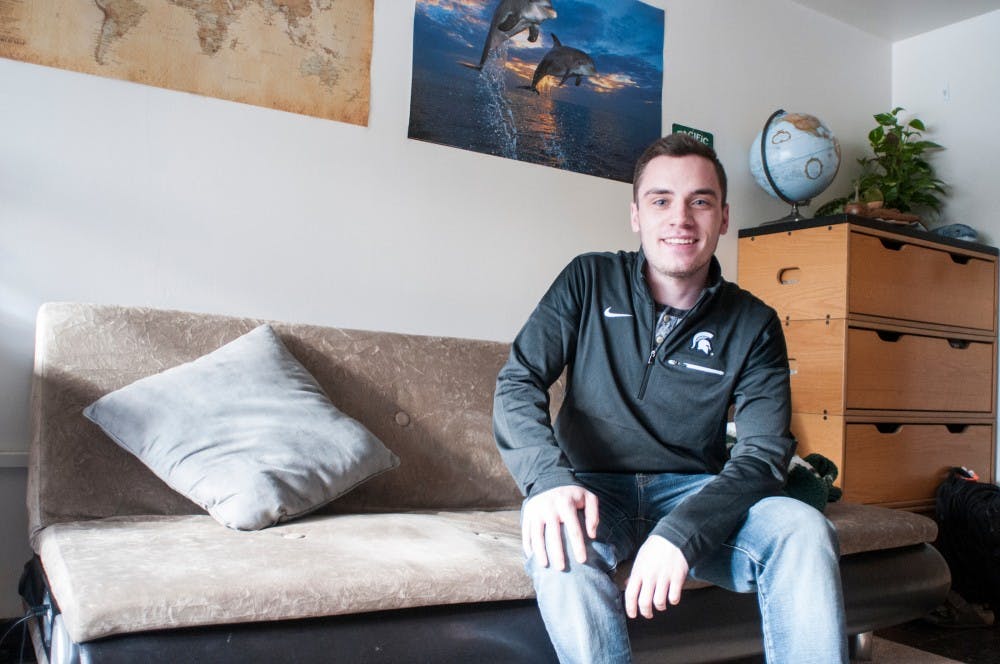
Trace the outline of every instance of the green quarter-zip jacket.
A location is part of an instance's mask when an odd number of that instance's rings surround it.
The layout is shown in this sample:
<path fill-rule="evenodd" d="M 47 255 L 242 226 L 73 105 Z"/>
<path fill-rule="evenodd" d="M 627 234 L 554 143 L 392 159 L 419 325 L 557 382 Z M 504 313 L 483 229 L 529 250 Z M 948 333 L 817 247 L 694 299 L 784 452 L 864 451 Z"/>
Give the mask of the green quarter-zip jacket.
<path fill-rule="evenodd" d="M 691 566 L 725 541 L 757 500 L 781 493 L 795 444 L 789 433 L 790 406 L 789 367 L 781 324 L 774 310 L 738 286 L 723 279 L 718 261 L 713 256 L 706 289 L 686 316 L 658 345 L 654 337 L 658 313 L 644 276 L 645 258 L 642 252 L 588 253 L 573 260 L 555 280 L 515 339 L 508 360 L 498 375 L 494 406 L 494 431 L 501 455 L 521 489 L 529 497 L 558 486 L 577 484 L 575 472 L 715 474 L 715 478 L 654 526 L 652 531 L 678 546 Z M 549 389 L 566 369 L 565 397 L 553 427 L 549 413 Z M 729 454 L 726 449 L 725 428 L 729 406 L 733 404 L 738 440 Z"/>

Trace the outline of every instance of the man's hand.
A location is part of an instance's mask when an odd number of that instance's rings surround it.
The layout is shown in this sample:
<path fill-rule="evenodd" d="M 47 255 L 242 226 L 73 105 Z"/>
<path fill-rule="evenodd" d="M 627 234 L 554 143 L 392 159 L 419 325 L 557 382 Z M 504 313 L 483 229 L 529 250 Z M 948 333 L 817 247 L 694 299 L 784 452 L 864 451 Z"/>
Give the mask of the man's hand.
<path fill-rule="evenodd" d="M 580 563 L 586 562 L 586 548 L 578 513 L 583 508 L 587 535 L 592 539 L 596 537 L 598 522 L 598 499 L 596 495 L 580 486 L 568 485 L 553 488 L 534 496 L 524 504 L 522 516 L 522 541 L 525 555 L 529 557 L 533 553 L 543 568 L 551 563 L 556 570 L 565 570 L 565 556 L 560 525 L 564 525 L 575 559 Z"/>
<path fill-rule="evenodd" d="M 663 537 L 651 534 L 637 553 L 624 595 L 626 612 L 630 618 L 636 618 L 639 612 L 646 618 L 652 618 L 654 614 L 653 607 L 661 611 L 667 610 L 667 601 L 676 606 L 680 601 L 682 589 L 689 570 L 687 561 L 680 549 Z"/>

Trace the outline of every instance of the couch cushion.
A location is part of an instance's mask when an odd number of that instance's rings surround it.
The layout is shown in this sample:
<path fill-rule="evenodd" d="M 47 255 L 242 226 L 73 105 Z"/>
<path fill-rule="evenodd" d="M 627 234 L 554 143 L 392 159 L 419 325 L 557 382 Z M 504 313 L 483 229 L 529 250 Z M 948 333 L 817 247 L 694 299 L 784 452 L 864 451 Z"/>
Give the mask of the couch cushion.
<path fill-rule="evenodd" d="M 307 513 L 346 493 L 373 476 L 397 466 L 400 460 L 361 424 L 337 410 L 314 379 L 289 352 L 270 326 L 262 325 L 203 357 L 139 380 L 102 397 L 83 411 L 85 416 L 97 424 L 120 446 L 135 455 L 167 484 L 202 507 L 224 526 L 246 530 L 260 529 Z"/>
<path fill-rule="evenodd" d="M 261 531 L 243 532 L 224 529 L 207 516 L 116 517 L 95 521 L 56 524 L 42 531 L 38 539 L 39 554 L 71 638 L 81 642 L 113 634 L 187 626 L 314 617 L 433 605 L 531 598 L 535 594 L 523 569 L 518 510 L 491 512 L 455 512 L 312 516 Z M 826 512 L 837 529 L 844 555 L 879 549 L 909 546 L 934 539 L 936 524 L 920 515 L 868 506 L 835 503 Z M 693 589 L 707 584 L 690 581 L 686 588 Z"/>
<path fill-rule="evenodd" d="M 86 641 L 118 633 L 201 625 L 302 618 L 431 605 L 516 599 L 534 596 L 531 585 L 523 570 L 518 511 L 323 516 L 315 515 L 260 531 L 237 531 L 223 528 L 208 516 L 115 517 L 97 521 L 63 523 L 46 528 L 38 537 L 39 555 L 70 635 L 76 641 Z"/>
<path fill-rule="evenodd" d="M 931 519 L 922 515 L 906 511 L 840 501 L 828 504 L 824 513 L 837 529 L 841 555 L 900 547 L 934 541 L 937 536 L 937 524 Z"/>

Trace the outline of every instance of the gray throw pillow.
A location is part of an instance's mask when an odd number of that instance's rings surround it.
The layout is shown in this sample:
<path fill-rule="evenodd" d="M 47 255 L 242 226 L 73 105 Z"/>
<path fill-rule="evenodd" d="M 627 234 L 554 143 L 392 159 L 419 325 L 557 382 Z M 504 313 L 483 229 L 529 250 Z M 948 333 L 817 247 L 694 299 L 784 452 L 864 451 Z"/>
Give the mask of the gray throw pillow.
<path fill-rule="evenodd" d="M 264 324 L 206 356 L 137 381 L 99 399 L 84 410 L 84 415 L 103 429 L 119 445 L 136 456 L 171 487 L 205 509 L 224 526 L 242 530 L 257 530 L 307 513 L 339 497 L 375 475 L 398 466 L 399 460 L 369 430 L 334 407 L 310 373 L 294 358 L 271 328 Z"/>

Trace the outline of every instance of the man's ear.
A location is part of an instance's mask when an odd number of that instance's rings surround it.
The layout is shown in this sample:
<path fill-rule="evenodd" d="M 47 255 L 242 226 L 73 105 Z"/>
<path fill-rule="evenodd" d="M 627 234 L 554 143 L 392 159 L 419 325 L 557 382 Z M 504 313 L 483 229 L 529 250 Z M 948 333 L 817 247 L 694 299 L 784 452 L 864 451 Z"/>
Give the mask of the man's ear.
<path fill-rule="evenodd" d="M 638 214 L 638 209 L 637 204 L 633 201 L 630 205 L 630 224 L 633 231 L 634 232 L 638 233 L 640 229 L 639 225 Z"/>
<path fill-rule="evenodd" d="M 726 234 L 728 230 L 729 224 L 729 205 L 728 203 L 724 205 L 722 212 L 722 223 L 720 229 L 720 235 Z"/>

